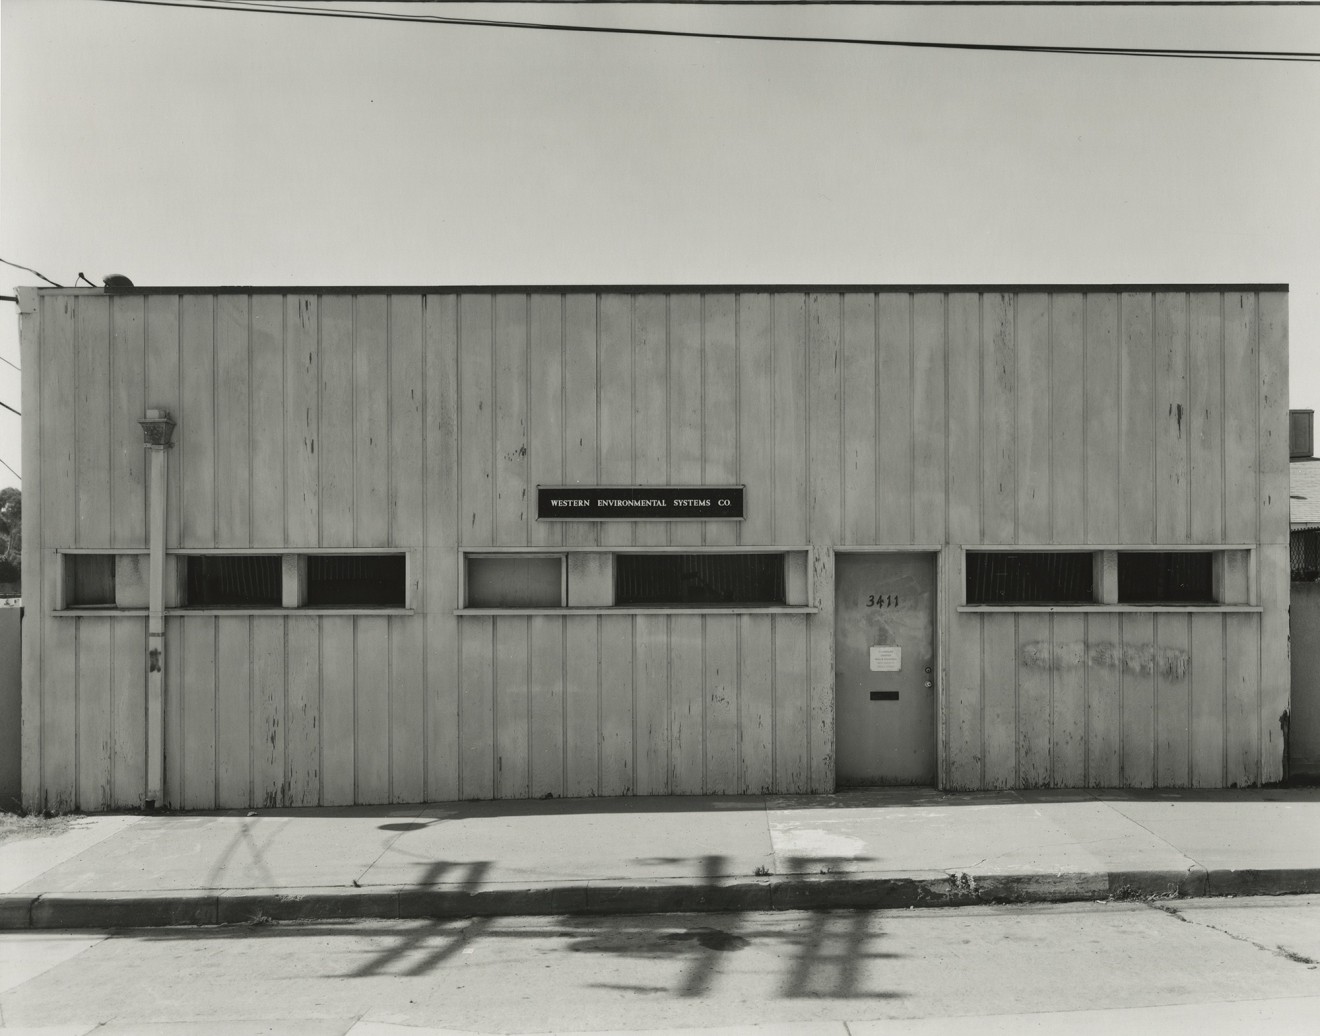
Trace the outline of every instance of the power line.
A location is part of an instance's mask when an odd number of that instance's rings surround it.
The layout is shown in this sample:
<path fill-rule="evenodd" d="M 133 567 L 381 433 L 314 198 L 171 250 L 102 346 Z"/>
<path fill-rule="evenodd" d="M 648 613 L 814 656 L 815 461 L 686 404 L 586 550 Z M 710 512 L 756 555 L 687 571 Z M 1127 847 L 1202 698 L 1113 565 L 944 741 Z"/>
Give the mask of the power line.
<path fill-rule="evenodd" d="M 105 2 L 202 10 L 434 24 L 565 32 L 701 39 L 740 40 L 744 41 L 857 45 L 901 48 L 1144 57 L 1167 57 L 1191 59 L 1320 62 L 1320 52 L 1116 47 L 1048 46 L 960 43 L 860 38 L 710 32 L 480 19 L 429 15 L 384 14 L 358 10 L 295 7 L 243 6 L 243 0 L 229 0 L 225 3 L 197 3 L 184 0 L 103 0 Z"/>
<path fill-rule="evenodd" d="M 6 462 L 0 457 L 0 463 L 6 468 L 13 474 L 15 478 L 18 478 L 20 482 L 22 481 L 21 476 Z"/>
<path fill-rule="evenodd" d="M 0 258 L 0 263 L 18 268 L 35 275 L 55 287 L 64 287 L 39 272 L 29 267 Z"/>
<path fill-rule="evenodd" d="M 21 412 L 6 404 L 2 401 L 0 401 L 0 407 L 10 411 L 16 415 L 21 416 Z"/>
<path fill-rule="evenodd" d="M 7 358 L 0 356 L 0 361 L 7 364 L 12 367 L 17 371 L 21 371 L 21 367 L 8 360 Z"/>
<path fill-rule="evenodd" d="M 1070 7 L 1305 7 L 1320 6 L 1320 0 L 522 0 L 544 6 L 590 5 L 609 6 L 722 6 L 751 8 L 782 6 L 814 7 L 921 6 Z M 396 3 L 434 3 L 488 5 L 496 0 L 391 0 Z M 236 3 L 266 2 L 266 0 L 229 0 Z"/>

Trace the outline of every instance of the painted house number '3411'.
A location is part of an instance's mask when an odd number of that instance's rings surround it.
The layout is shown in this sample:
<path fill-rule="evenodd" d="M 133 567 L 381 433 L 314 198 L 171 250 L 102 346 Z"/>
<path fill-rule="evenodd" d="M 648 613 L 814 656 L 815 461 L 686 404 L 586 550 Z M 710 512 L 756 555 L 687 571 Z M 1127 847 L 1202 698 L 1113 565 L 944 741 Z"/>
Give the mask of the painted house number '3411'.
<path fill-rule="evenodd" d="M 900 598 L 895 594 L 883 595 L 867 595 L 867 607 L 893 607 L 898 606 Z"/>

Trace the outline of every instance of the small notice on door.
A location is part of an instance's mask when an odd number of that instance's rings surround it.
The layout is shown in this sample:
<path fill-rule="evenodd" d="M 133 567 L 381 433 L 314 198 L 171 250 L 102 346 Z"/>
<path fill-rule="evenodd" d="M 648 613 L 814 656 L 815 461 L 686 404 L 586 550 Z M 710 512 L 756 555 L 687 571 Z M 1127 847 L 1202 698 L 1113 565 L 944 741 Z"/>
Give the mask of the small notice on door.
<path fill-rule="evenodd" d="M 897 646 L 878 646 L 870 646 L 870 671 L 877 672 L 896 672 L 901 670 L 901 648 Z"/>

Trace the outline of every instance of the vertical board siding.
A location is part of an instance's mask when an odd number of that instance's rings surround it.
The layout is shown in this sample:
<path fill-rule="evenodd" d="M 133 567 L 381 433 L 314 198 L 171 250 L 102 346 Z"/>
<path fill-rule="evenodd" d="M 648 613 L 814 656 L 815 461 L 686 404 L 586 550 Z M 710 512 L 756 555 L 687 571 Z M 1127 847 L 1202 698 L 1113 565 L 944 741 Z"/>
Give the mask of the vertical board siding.
<path fill-rule="evenodd" d="M 965 581 L 961 545 L 981 542 L 982 400 L 981 299 L 977 294 L 951 293 L 947 301 L 947 393 L 949 413 L 961 417 L 948 423 L 948 474 L 946 504 L 947 536 L 952 547 L 945 557 L 945 581 L 939 589 L 945 620 L 947 657 L 942 658 L 944 781 L 949 788 L 969 789 L 982 787 L 984 756 L 982 697 L 983 677 L 980 655 L 982 618 L 955 611 L 965 600 Z"/>
<path fill-rule="evenodd" d="M 45 316 L 53 305 L 30 289 L 18 289 L 19 304 L 21 381 L 24 417 L 21 449 L 29 501 L 22 518 L 24 562 L 31 574 L 24 591 L 25 606 L 34 618 L 21 623 L 21 702 L 20 775 L 22 804 L 27 811 L 41 810 L 51 791 L 43 776 L 44 730 L 43 725 L 44 667 L 44 633 L 49 624 L 47 615 L 52 606 L 53 561 L 48 555 L 41 518 L 44 454 L 41 430 L 45 424 L 43 413 L 42 369 L 49 346 L 43 346 Z"/>
<path fill-rule="evenodd" d="M 320 486 L 318 448 L 324 453 L 323 444 L 319 444 L 321 404 L 320 390 L 320 299 L 308 296 L 288 296 L 284 314 L 285 405 L 284 454 L 285 494 L 285 520 L 284 541 L 291 545 L 311 545 L 319 543 Z"/>
<path fill-rule="evenodd" d="M 912 508 L 914 525 L 911 538 L 918 543 L 943 543 L 946 539 L 946 448 L 948 421 L 946 406 L 946 314 L 944 296 L 934 294 L 919 294 L 913 298 L 912 447 L 913 459 Z"/>
<path fill-rule="evenodd" d="M 1018 297 L 1016 327 L 1017 346 L 1016 355 L 1017 380 L 1014 407 L 1016 411 L 1016 525 L 1014 542 L 1033 544 L 1051 542 L 1052 514 L 1051 469 L 1050 456 L 1052 439 L 1051 382 L 1053 351 L 1051 342 L 1049 296 L 1029 294 Z"/>
<path fill-rule="evenodd" d="M 533 616 L 529 621 L 529 729 L 528 794 L 534 798 L 565 795 L 565 706 L 564 665 L 565 620 L 549 616 Z"/>
<path fill-rule="evenodd" d="M 267 808 L 289 804 L 288 786 L 285 777 L 285 759 L 287 731 L 286 701 L 287 697 L 286 667 L 287 625 L 283 618 L 259 617 L 251 621 L 251 711 L 249 719 L 252 768 L 251 773 L 251 807 Z"/>
<path fill-rule="evenodd" d="M 775 452 L 775 315 L 772 296 L 758 293 L 739 296 L 737 352 L 738 360 L 738 430 L 740 478 L 746 485 L 745 519 L 740 526 L 740 542 L 746 546 L 775 543 L 777 484 L 781 475 Z M 738 616 L 738 791 L 753 794 L 773 791 L 774 760 L 772 624 L 758 616 Z"/>
<path fill-rule="evenodd" d="M 167 699 L 175 705 L 178 720 L 179 790 L 177 801 L 186 809 L 216 809 L 216 699 L 218 672 L 217 659 L 217 619 L 210 617 L 187 617 L 181 620 L 181 634 L 174 642 L 180 646 L 179 693 Z"/>
<path fill-rule="evenodd" d="M 246 806 L 252 799 L 251 776 L 252 735 L 251 720 L 254 704 L 251 682 L 253 647 L 251 640 L 251 619 L 245 616 L 217 618 L 216 622 L 215 675 L 215 793 L 217 808 L 238 808 Z"/>
<path fill-rule="evenodd" d="M 875 542 L 877 524 L 878 424 L 880 409 L 877 403 L 878 377 L 878 354 L 876 348 L 876 299 L 872 294 L 848 294 L 843 297 L 843 318 L 840 332 L 841 370 L 840 428 L 843 472 L 838 491 L 844 523 L 842 543 L 865 544 Z"/>
<path fill-rule="evenodd" d="M 912 482 L 912 388 L 912 343 L 911 300 L 909 294 L 885 292 L 876 299 L 876 463 L 876 529 L 874 542 L 882 544 L 902 544 L 912 542 L 912 504 L 910 490 Z"/>
<path fill-rule="evenodd" d="M 1271 783 L 1284 779 L 1290 683 L 1288 602 L 1290 597 L 1287 499 L 1289 492 L 1287 299 L 1269 294 L 1256 296 L 1259 312 L 1260 402 L 1259 460 L 1260 483 L 1257 495 L 1261 549 L 1257 568 L 1260 587 L 1262 665 L 1260 679 L 1260 708 L 1262 733 L 1260 782 Z"/>
<path fill-rule="evenodd" d="M 112 668 L 112 786 L 109 807 L 120 809 L 135 809 L 142 807 L 147 777 L 145 679 L 142 662 L 146 649 L 147 624 L 145 619 L 123 619 L 112 623 L 112 657 L 108 661 Z"/>
<path fill-rule="evenodd" d="M 1087 465 L 1085 426 L 1088 399 L 1085 360 L 1085 295 L 1061 294 L 1050 297 L 1049 424 L 1050 541 L 1074 544 L 1086 543 L 1087 505 L 1085 500 Z"/>
<path fill-rule="evenodd" d="M 169 408 L 179 422 L 169 466 L 169 548 L 405 549 L 415 615 L 171 616 L 166 625 L 166 795 L 183 808 L 373 803 L 495 797 L 832 791 L 834 549 L 946 544 L 940 572 L 941 785 L 956 788 L 1250 785 L 1282 777 L 1287 638 L 1286 295 L 1251 292 L 647 292 L 123 296 L 43 294 L 24 336 L 36 585 L 25 644 L 24 798 L 45 808 L 139 807 L 145 778 L 145 618 L 52 616 L 62 548 L 145 548 L 146 469 L 137 420 L 148 406 Z M 459 547 L 812 545 L 814 615 L 458 616 Z M 982 544 L 1255 544 L 1254 613 L 989 613 L 965 612 L 963 550 Z M 745 484 L 743 522 L 545 523 L 535 520 L 534 486 L 553 484 Z"/>
<path fill-rule="evenodd" d="M 180 546 L 205 548 L 216 546 L 217 506 L 216 483 L 216 378 L 215 321 L 216 299 L 211 296 L 183 296 L 180 301 L 179 330 L 179 372 L 181 397 L 174 450 L 179 462 L 177 471 L 180 482 L 179 514 L 181 526 Z"/>
<path fill-rule="evenodd" d="M 358 495 L 355 491 L 355 427 L 358 416 L 355 409 L 354 298 L 350 296 L 324 297 L 320 300 L 319 403 L 324 418 L 320 421 L 319 440 L 315 457 L 318 493 L 315 517 L 317 531 L 309 542 L 324 547 L 351 547 L 355 545 L 355 506 Z"/>
<path fill-rule="evenodd" d="M 1122 419 L 1122 353 L 1119 346 L 1120 297 L 1111 293 L 1089 293 L 1084 300 L 1083 376 L 1085 388 L 1083 465 L 1084 469 L 1083 512 L 1084 542 L 1092 544 L 1112 544 L 1120 541 L 1120 513 L 1125 504 L 1121 493 L 1120 426 Z"/>
<path fill-rule="evenodd" d="M 354 732 L 353 763 L 356 777 L 353 802 L 387 802 L 391 800 L 391 762 L 392 700 L 390 663 L 392 658 L 389 639 L 391 619 L 386 617 L 359 616 L 354 620 L 353 727 Z"/>
<path fill-rule="evenodd" d="M 250 366 L 246 374 L 250 382 L 250 430 L 251 457 L 247 472 L 249 479 L 248 496 L 250 503 L 250 541 L 253 546 L 279 546 L 285 544 L 285 449 L 284 426 L 286 404 L 283 299 L 278 296 L 255 296 L 251 302 Z"/>
<path fill-rule="evenodd" d="M 529 298 L 524 294 L 497 295 L 492 301 L 493 319 L 492 385 L 493 453 L 490 464 L 494 474 L 493 524 L 495 545 L 527 544 L 527 512 L 532 500 L 528 492 Z M 529 620 L 524 617 L 496 618 L 494 647 L 497 677 L 494 690 L 493 719 L 495 734 L 495 797 L 526 798 L 530 787 Z"/>
<path fill-rule="evenodd" d="M 1155 358 L 1155 492 L 1156 512 L 1155 541 L 1164 544 L 1188 543 L 1190 531 L 1189 457 L 1192 422 L 1189 392 L 1189 300 L 1186 294 L 1157 293 L 1154 300 Z"/>
<path fill-rule="evenodd" d="M 110 354 L 109 451 L 111 546 L 138 547 L 146 542 L 146 489 L 145 454 L 139 421 L 146 409 L 146 310 L 144 298 L 115 298 L 111 304 Z M 147 651 L 145 619 L 124 620 L 111 623 L 112 648 L 105 664 L 111 668 L 112 786 L 109 804 L 112 808 L 140 808 L 146 781 L 146 680 L 141 663 Z"/>
<path fill-rule="evenodd" d="M 39 510 L 44 546 L 42 561 L 49 565 L 42 582 L 48 602 L 56 600 L 59 563 L 52 549 L 76 544 L 75 453 L 77 430 L 76 377 L 77 297 L 52 297 L 41 300 L 43 346 L 38 358 L 40 366 L 39 441 L 42 495 Z M 74 809 L 77 802 L 77 765 L 83 746 L 78 738 L 76 660 L 78 626 L 85 620 L 70 623 L 50 616 L 48 609 L 42 617 L 41 649 L 43 658 L 41 706 L 36 717 L 42 743 L 39 808 L 61 812 Z"/>
<path fill-rule="evenodd" d="M 78 546 L 103 547 L 111 542 L 112 497 L 110 441 L 110 314 L 108 298 L 81 298 L 78 308 L 75 371 L 76 429 L 75 442 L 74 487 L 76 518 L 75 539 Z M 112 747 L 112 631 L 107 621 L 80 621 L 76 630 L 75 691 L 76 736 L 79 749 L 76 764 L 78 801 L 91 809 L 105 809 L 111 804 L 113 752 Z"/>
<path fill-rule="evenodd" d="M 598 437 L 599 417 L 597 320 L 599 301 L 594 295 L 567 295 L 562 299 L 563 369 L 559 384 L 562 393 L 563 475 L 564 484 L 592 484 L 597 481 L 600 457 Z M 599 651 L 599 621 L 595 616 L 564 619 L 564 795 L 581 796 L 600 794 L 600 764 L 603 746 L 601 723 L 602 708 Z M 600 526 L 595 523 L 573 523 L 563 526 L 565 543 L 586 546 L 597 542 Z"/>
<path fill-rule="evenodd" d="M 455 489 L 459 484 L 459 422 L 457 348 L 459 311 L 457 295 L 428 295 L 423 297 L 424 436 L 425 448 L 423 533 L 425 547 L 418 560 L 424 574 L 422 590 L 425 654 L 422 661 L 425 773 L 425 799 L 450 800 L 459 797 L 459 676 L 458 625 L 454 620 L 459 582 L 457 546 L 462 503 Z"/>
<path fill-rule="evenodd" d="M 216 542 L 218 546 L 240 548 L 250 546 L 252 444 L 251 437 L 252 420 L 250 375 L 251 371 L 249 301 L 245 295 L 218 296 L 216 304 L 214 395 L 216 499 Z"/>
<path fill-rule="evenodd" d="M 808 527 L 813 545 L 812 564 L 813 604 L 820 609 L 814 620 L 802 622 L 805 656 L 802 660 L 804 694 L 803 721 L 806 727 L 805 760 L 800 773 L 789 769 L 790 790 L 829 791 L 833 789 L 835 720 L 834 681 L 834 549 L 845 537 L 843 504 L 845 421 L 843 409 L 842 358 L 845 296 L 832 293 L 809 296 L 807 353 L 809 510 Z M 796 634 L 796 628 L 784 624 L 784 632 Z M 866 489 L 873 506 L 873 486 Z"/>
<path fill-rule="evenodd" d="M 426 452 L 424 298 L 405 294 L 388 299 L 388 330 L 389 383 L 388 394 L 389 516 L 388 545 L 409 549 L 409 594 L 416 607 L 424 607 L 427 566 L 424 562 L 425 522 Z M 389 798 L 391 802 L 416 803 L 426 799 L 426 753 L 427 745 L 424 617 L 390 617 L 388 631 Z"/>
<path fill-rule="evenodd" d="M 291 806 L 312 806 L 321 804 L 321 710 L 320 706 L 321 672 L 320 650 L 321 622 L 316 618 L 291 616 L 285 622 L 287 645 L 284 674 L 286 703 L 284 775 L 283 784 L 287 804 Z"/>
<path fill-rule="evenodd" d="M 1224 463 L 1225 437 L 1223 320 L 1222 298 L 1219 294 L 1192 293 L 1190 303 L 1189 429 L 1190 451 L 1188 474 L 1191 493 L 1190 540 L 1196 543 L 1210 544 L 1223 541 L 1225 533 Z"/>
<path fill-rule="evenodd" d="M 1152 339 L 1153 312 L 1151 295 L 1143 293 L 1125 293 L 1120 298 L 1119 356 L 1120 367 L 1118 440 L 1119 444 L 1119 541 L 1125 543 L 1149 543 L 1155 541 L 1155 460 L 1156 357 Z"/>

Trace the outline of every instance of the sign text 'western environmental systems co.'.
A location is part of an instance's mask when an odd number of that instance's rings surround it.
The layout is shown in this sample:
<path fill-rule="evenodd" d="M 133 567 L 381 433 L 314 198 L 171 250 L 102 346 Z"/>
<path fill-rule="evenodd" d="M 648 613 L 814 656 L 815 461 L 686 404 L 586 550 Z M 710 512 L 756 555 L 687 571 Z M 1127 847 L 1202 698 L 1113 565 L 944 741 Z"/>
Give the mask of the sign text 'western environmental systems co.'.
<path fill-rule="evenodd" d="M 537 517 L 542 520 L 587 521 L 616 520 L 703 520 L 742 519 L 744 515 L 744 486 L 628 486 L 538 486 Z"/>

